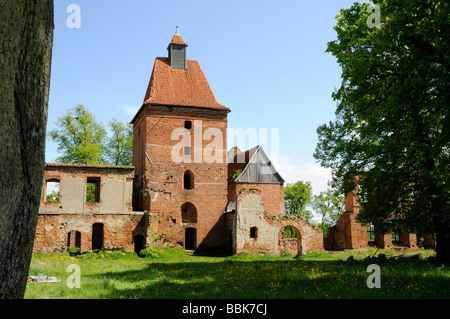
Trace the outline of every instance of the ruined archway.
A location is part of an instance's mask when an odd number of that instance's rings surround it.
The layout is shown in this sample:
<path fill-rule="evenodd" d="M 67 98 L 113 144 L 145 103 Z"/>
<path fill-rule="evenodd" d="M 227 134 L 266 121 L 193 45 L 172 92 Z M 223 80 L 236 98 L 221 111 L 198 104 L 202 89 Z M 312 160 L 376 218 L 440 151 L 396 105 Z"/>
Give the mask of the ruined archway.
<path fill-rule="evenodd" d="M 278 236 L 278 250 L 280 253 L 286 251 L 284 252 L 289 252 L 296 256 L 302 255 L 301 234 L 297 227 L 292 225 L 288 224 L 282 227 L 279 231 Z"/>

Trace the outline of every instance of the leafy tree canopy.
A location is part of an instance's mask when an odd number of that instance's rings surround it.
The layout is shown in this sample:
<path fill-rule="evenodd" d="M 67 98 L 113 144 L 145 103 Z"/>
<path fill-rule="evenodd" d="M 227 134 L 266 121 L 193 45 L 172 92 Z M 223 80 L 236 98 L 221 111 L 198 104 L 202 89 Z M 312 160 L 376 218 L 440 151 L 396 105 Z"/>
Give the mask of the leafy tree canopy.
<path fill-rule="evenodd" d="M 408 232 L 436 233 L 438 259 L 450 260 L 450 180 L 449 169 L 450 141 L 450 113 L 449 100 L 450 66 L 449 45 L 450 23 L 450 4 L 445 1 L 382 0 L 373 2 L 380 7 L 381 23 L 378 27 L 368 27 L 372 12 L 367 10 L 369 5 L 356 3 L 350 8 L 341 10 L 334 29 L 337 33 L 337 40 L 328 43 L 327 51 L 336 57 L 342 71 L 342 85 L 332 96 L 337 102 L 336 121 L 318 127 L 319 142 L 314 155 L 324 167 L 331 167 L 333 171 L 333 185 L 345 193 L 357 188 L 362 210 L 358 217 L 361 222 L 373 222 L 377 231 L 386 232 L 392 229 L 392 225 L 399 221 Z"/>
<path fill-rule="evenodd" d="M 312 197 L 312 187 L 310 182 L 305 182 L 299 181 L 292 184 L 288 183 L 285 187 L 284 191 L 285 193 L 285 206 L 286 214 L 293 214 L 302 215 L 309 219 L 313 218 L 313 214 L 305 208 L 311 203 Z"/>
<path fill-rule="evenodd" d="M 109 127 L 111 128 L 112 136 L 107 138 L 105 152 L 105 161 L 112 165 L 132 165 L 133 143 L 133 136 L 132 125 L 128 123 L 124 124 L 115 119 L 114 119 L 109 122 Z"/>
<path fill-rule="evenodd" d="M 101 164 L 104 150 L 104 141 L 107 133 L 102 124 L 96 122 L 94 115 L 87 110 L 84 106 L 80 104 L 73 109 L 70 109 L 66 115 L 58 119 L 56 123 L 57 127 L 49 132 L 49 136 L 54 142 L 58 143 L 58 150 L 62 155 L 56 159 L 58 162 L 67 163 L 90 164 Z"/>
<path fill-rule="evenodd" d="M 320 215 L 321 219 L 321 224 L 319 225 L 324 231 L 324 237 L 327 227 L 334 225 L 338 220 L 341 215 L 344 211 L 344 196 L 338 194 L 335 190 L 329 189 L 321 192 L 319 193 L 321 194 L 313 196 L 312 202 L 312 206 L 315 211 Z"/>
<path fill-rule="evenodd" d="M 131 124 L 124 124 L 115 119 L 111 120 L 108 125 L 111 130 L 111 136 L 108 136 L 103 124 L 96 122 L 94 115 L 81 104 L 76 107 L 68 111 L 66 115 L 58 119 L 56 128 L 49 132 L 49 136 L 54 142 L 58 143 L 58 151 L 62 155 L 55 160 L 63 163 L 96 164 L 123 165 L 132 165 L 132 159 L 133 137 Z"/>

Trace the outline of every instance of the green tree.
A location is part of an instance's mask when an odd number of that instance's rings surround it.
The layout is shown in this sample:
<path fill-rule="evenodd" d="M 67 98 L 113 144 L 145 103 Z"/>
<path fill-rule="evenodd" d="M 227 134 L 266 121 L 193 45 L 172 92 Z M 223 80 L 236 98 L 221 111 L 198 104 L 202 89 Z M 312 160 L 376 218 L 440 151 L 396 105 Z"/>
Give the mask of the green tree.
<path fill-rule="evenodd" d="M 46 195 L 46 202 L 49 203 L 58 203 L 60 199 L 59 200 L 60 195 L 59 191 L 53 190 L 50 194 Z"/>
<path fill-rule="evenodd" d="M 439 260 L 450 261 L 450 176 L 449 171 L 450 137 L 450 60 L 449 55 L 450 7 L 446 1 L 429 0 L 425 1 L 383 0 L 374 2 L 380 7 L 381 21 L 379 27 L 370 28 L 367 22 L 371 13 L 367 10 L 369 4 L 355 4 L 349 9 L 342 9 L 337 18 L 337 40 L 328 43 L 327 51 L 334 55 L 342 69 L 342 85 L 332 96 L 337 101 L 336 120 L 318 128 L 319 141 L 314 156 L 324 166 L 333 168 L 333 187 L 339 187 L 344 194 L 356 188 L 361 207 L 358 219 L 362 222 L 372 222 L 379 232 L 389 232 L 399 221 L 407 231 L 419 233 L 435 233 L 437 256 Z"/>
<path fill-rule="evenodd" d="M 310 182 L 305 182 L 299 181 L 293 184 L 289 183 L 285 186 L 284 192 L 285 194 L 285 206 L 286 214 L 292 214 L 301 215 L 305 217 L 309 220 L 313 217 L 313 214 L 305 208 L 311 203 L 312 195 L 312 187 Z"/>
<path fill-rule="evenodd" d="M 340 195 L 334 190 L 329 189 L 319 193 L 321 194 L 313 196 L 312 206 L 315 211 L 320 214 L 321 220 L 319 227 L 323 230 L 324 238 L 328 228 L 336 223 L 344 210 L 344 196 Z"/>
<path fill-rule="evenodd" d="M 27 1 L 1 0 L 0 6 L 0 154 L 0 299 L 20 299 L 24 296 L 32 253 L 38 215 L 44 170 L 45 154 L 45 142 L 53 40 L 54 18 L 54 5 L 52 0 L 31 0 Z"/>
<path fill-rule="evenodd" d="M 131 124 L 124 124 L 115 119 L 114 119 L 109 122 L 109 127 L 111 128 L 112 136 L 107 138 L 107 141 L 105 149 L 105 161 L 112 165 L 132 165 L 133 145 L 133 133 Z"/>
<path fill-rule="evenodd" d="M 79 104 L 74 108 L 69 110 L 66 115 L 58 119 L 56 123 L 57 127 L 49 132 L 49 136 L 54 142 L 58 143 L 58 151 L 63 155 L 55 160 L 59 162 L 66 163 L 91 164 L 101 164 L 104 150 L 106 131 L 101 123 L 97 123 L 93 114 L 88 111 L 83 105 Z"/>

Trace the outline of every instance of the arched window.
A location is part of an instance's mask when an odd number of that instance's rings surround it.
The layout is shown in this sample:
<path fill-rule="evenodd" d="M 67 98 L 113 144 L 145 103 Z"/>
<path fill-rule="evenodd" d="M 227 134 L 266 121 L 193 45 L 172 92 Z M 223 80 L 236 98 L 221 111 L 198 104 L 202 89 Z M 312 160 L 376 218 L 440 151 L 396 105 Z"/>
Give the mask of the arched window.
<path fill-rule="evenodd" d="M 181 206 L 182 219 L 182 223 L 197 223 L 197 211 L 195 206 L 191 203 L 187 202 Z"/>
<path fill-rule="evenodd" d="M 194 177 L 192 172 L 191 171 L 187 171 L 184 173 L 183 180 L 183 188 L 189 190 L 194 188 Z"/>

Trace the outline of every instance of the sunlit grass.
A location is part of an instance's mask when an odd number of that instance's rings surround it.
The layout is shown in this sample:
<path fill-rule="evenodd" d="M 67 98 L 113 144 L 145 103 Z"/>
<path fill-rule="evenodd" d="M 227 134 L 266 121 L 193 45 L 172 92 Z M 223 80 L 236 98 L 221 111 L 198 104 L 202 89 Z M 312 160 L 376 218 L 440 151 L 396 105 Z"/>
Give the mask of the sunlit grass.
<path fill-rule="evenodd" d="M 134 253 L 119 252 L 105 253 L 91 253 L 74 258 L 66 254 L 34 254 L 29 275 L 57 276 L 59 283 L 28 283 L 25 298 L 54 299 L 101 299 L 112 298 L 116 299 L 199 298 L 238 298 L 242 299 L 291 298 L 450 298 L 450 273 L 448 267 L 430 262 L 425 258 L 433 255 L 433 251 L 421 251 L 422 255 L 420 260 L 363 261 L 365 257 L 373 255 L 376 251 L 372 249 L 368 251 L 346 251 L 332 254 L 315 252 L 301 257 L 242 254 L 226 257 L 215 257 L 195 256 L 183 250 L 173 249 L 160 249 L 157 257 L 140 258 Z M 367 277 L 371 274 L 366 271 L 369 263 L 377 263 L 381 268 L 381 289 L 369 289 L 366 284 Z M 66 281 L 72 273 L 66 271 L 70 264 L 79 265 L 81 272 L 81 288 L 69 288 Z M 351 254 L 356 260 L 352 263 L 346 261 Z M 389 256 L 393 256 L 393 251 L 381 251 Z"/>

